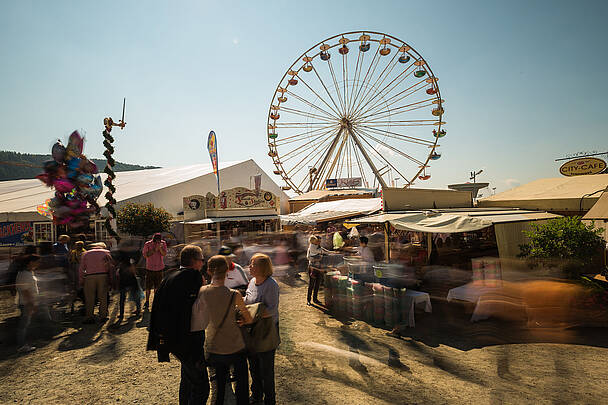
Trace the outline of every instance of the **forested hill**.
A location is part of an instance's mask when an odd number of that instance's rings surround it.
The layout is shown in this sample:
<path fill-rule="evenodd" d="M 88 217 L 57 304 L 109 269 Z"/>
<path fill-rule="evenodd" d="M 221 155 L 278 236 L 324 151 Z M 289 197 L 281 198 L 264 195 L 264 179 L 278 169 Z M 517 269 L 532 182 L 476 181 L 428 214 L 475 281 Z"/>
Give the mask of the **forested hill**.
<path fill-rule="evenodd" d="M 51 155 L 32 154 L 7 151 L 0 151 L 0 181 L 9 180 L 26 179 L 30 179 L 43 172 L 42 166 L 44 162 L 52 159 Z M 117 162 L 113 169 L 116 172 L 138 170 L 158 168 L 154 166 L 144 166 L 125 163 Z M 93 159 L 92 160 L 97 166 L 101 173 L 106 164 L 105 159 Z"/>

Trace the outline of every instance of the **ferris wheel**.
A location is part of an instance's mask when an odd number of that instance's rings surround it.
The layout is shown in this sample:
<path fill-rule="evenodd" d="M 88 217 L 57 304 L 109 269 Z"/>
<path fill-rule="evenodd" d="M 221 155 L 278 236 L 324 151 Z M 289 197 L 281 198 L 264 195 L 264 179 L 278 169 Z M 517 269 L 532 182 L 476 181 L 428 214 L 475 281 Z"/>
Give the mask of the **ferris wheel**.
<path fill-rule="evenodd" d="M 442 118 L 444 110 L 437 79 L 425 59 L 408 44 L 388 34 L 366 31 L 355 31 L 332 36 L 306 50 L 287 70 L 274 93 L 269 110 L 267 132 L 269 152 L 276 169 L 274 173 L 282 177 L 286 184 L 283 189 L 301 193 L 315 189 L 321 189 L 331 184 L 371 187 L 390 187 L 402 181 L 405 188 L 413 185 L 415 181 L 429 179 L 430 162 L 440 158 L 438 139 L 446 135 Z"/>

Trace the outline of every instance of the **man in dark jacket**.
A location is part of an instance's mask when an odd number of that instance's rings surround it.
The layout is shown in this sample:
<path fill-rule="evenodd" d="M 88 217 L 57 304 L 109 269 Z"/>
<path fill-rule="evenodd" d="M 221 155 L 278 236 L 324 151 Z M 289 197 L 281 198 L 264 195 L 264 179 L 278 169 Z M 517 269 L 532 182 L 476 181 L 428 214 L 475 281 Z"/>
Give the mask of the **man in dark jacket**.
<path fill-rule="evenodd" d="M 164 278 L 154 297 L 150 322 L 150 329 L 147 346 L 147 350 L 156 350 L 159 362 L 169 361 L 169 352 L 181 361 L 181 377 L 179 395 L 179 404 L 205 404 L 209 394 L 209 384 L 207 370 L 205 365 L 203 348 L 204 340 L 204 331 L 191 332 L 191 326 L 192 306 L 198 295 L 199 290 L 203 283 L 201 272 L 203 264 L 203 256 L 202 251 L 197 245 L 186 245 L 180 253 L 180 269 L 171 273 Z"/>

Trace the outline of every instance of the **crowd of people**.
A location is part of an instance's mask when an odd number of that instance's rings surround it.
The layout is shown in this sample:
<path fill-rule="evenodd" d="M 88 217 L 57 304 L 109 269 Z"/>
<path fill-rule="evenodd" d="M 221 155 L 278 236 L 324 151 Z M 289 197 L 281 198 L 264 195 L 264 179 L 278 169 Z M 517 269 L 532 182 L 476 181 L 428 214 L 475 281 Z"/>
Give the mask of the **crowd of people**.
<path fill-rule="evenodd" d="M 21 354 L 37 349 L 27 341 L 28 330 L 34 316 L 42 314 L 43 321 L 52 322 L 50 307 L 62 307 L 64 314 L 74 314 L 75 301 L 82 300 L 83 324 L 102 324 L 108 321 L 108 305 L 113 291 L 119 294 L 116 326 L 123 320 L 128 297 L 135 305 L 134 317 L 138 318 L 147 311 L 150 317 L 148 348 L 158 351 L 158 361 L 167 361 L 169 352 L 181 361 L 180 403 L 205 403 L 210 394 L 213 403 L 223 404 L 227 382 L 236 381 L 235 395 L 238 403 L 275 403 L 274 374 L 274 358 L 276 347 L 263 351 L 247 349 L 247 334 L 253 329 L 252 325 L 260 323 L 258 318 L 271 320 L 278 339 L 279 301 L 279 287 L 273 276 L 272 258 L 262 252 L 250 255 L 248 272 L 239 264 L 232 248 L 222 245 L 212 257 L 204 256 L 201 247 L 194 245 L 178 246 L 179 267 L 168 269 L 165 262 L 169 250 L 161 234 L 155 234 L 141 249 L 141 263 L 133 252 L 111 252 L 103 242 L 87 243 L 83 237 L 71 244 L 68 235 L 62 235 L 54 245 L 43 243 L 38 246 L 27 246 L 11 261 L 9 282 L 14 288 L 15 299 L 21 314 L 17 329 L 17 349 Z M 250 314 L 248 306 L 261 304 L 263 309 L 256 319 Z M 144 274 L 138 271 L 138 264 L 146 266 Z M 94 311 L 97 306 L 98 312 L 96 317 Z"/>
<path fill-rule="evenodd" d="M 180 404 L 204 403 L 210 395 L 213 403 L 223 404 L 227 383 L 235 382 L 235 396 L 238 404 L 258 403 L 275 404 L 274 367 L 275 353 L 279 343 L 279 286 L 273 277 L 274 268 L 296 268 L 294 276 L 299 277 L 299 270 L 307 270 L 309 277 L 308 302 L 320 303 L 317 296 L 322 275 L 322 258 L 332 253 L 332 234 L 310 236 L 297 233 L 288 238 L 281 236 L 273 240 L 260 240 L 238 243 L 229 239 L 220 247 L 204 241 L 196 244 L 169 246 L 160 234 L 155 234 L 138 249 L 110 251 L 103 242 L 89 243 L 80 235 L 72 244 L 69 236 L 61 235 L 55 244 L 43 243 L 38 246 L 27 246 L 11 263 L 12 283 L 15 287 L 16 302 L 21 312 L 17 334 L 17 350 L 22 353 L 37 349 L 27 341 L 27 333 L 33 317 L 37 314 L 45 321 L 52 322 L 50 307 L 60 301 L 64 311 L 74 315 L 76 301 L 81 300 L 82 324 L 103 324 L 109 320 L 109 304 L 113 292 L 118 293 L 116 326 L 123 321 L 128 298 L 134 304 L 133 317 L 137 318 L 148 313 L 150 322 L 147 349 L 157 351 L 158 361 L 168 361 L 171 353 L 181 362 Z M 366 246 L 368 239 L 361 237 L 360 256 L 374 257 Z M 265 342 L 251 343 L 263 334 Z M 55 281 L 53 288 L 48 287 L 51 279 Z M 320 247 L 322 240 L 328 248 Z"/>

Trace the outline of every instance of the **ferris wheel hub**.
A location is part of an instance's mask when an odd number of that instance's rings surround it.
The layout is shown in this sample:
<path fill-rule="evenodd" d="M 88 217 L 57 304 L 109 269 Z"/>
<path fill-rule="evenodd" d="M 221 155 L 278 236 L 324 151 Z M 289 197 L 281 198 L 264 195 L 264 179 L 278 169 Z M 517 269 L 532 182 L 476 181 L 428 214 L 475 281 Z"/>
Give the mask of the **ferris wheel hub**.
<path fill-rule="evenodd" d="M 345 118 L 341 118 L 340 122 L 341 128 L 345 129 L 347 130 L 352 128 L 352 124 L 349 119 Z"/>

